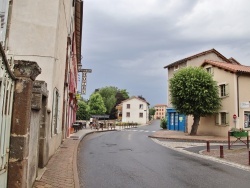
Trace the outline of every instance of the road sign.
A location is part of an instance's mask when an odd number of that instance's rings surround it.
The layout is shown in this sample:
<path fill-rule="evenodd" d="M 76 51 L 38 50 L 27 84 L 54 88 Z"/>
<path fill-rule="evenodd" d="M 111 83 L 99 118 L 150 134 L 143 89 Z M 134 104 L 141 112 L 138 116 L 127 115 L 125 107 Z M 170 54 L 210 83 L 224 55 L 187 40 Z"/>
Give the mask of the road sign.
<path fill-rule="evenodd" d="M 233 116 L 233 119 L 236 119 L 237 117 L 237 115 L 235 113 Z"/>

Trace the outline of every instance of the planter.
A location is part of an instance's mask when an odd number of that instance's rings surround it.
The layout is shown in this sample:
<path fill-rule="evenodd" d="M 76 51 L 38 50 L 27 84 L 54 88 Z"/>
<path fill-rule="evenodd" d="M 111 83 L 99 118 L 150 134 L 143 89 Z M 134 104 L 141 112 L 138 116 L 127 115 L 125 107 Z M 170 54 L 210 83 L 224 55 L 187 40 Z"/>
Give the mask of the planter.
<path fill-rule="evenodd" d="M 236 137 L 247 137 L 248 136 L 248 132 L 244 131 L 238 132 L 240 131 L 235 131 L 234 133 L 233 131 L 233 136 Z"/>

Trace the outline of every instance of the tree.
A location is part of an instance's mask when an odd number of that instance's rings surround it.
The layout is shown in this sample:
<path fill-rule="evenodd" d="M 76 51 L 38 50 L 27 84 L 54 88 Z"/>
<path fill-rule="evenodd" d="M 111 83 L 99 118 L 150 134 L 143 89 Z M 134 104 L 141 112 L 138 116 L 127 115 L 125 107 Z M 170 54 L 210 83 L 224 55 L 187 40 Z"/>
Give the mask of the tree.
<path fill-rule="evenodd" d="M 111 111 L 114 107 L 116 103 L 116 96 L 115 98 L 118 89 L 116 87 L 110 86 L 106 86 L 108 87 L 101 88 L 98 92 L 102 97 L 103 101 L 107 111 L 105 112 L 108 114 L 110 114 Z"/>
<path fill-rule="evenodd" d="M 89 105 L 90 110 L 90 114 L 93 115 L 98 115 L 105 114 L 106 110 L 106 108 L 104 104 L 103 100 L 100 94 L 97 92 L 98 93 L 93 93 L 90 97 L 88 105 Z"/>
<path fill-rule="evenodd" d="M 153 108 L 150 108 L 149 111 L 150 121 L 155 114 L 155 111 L 157 111 Z"/>
<path fill-rule="evenodd" d="M 78 109 L 76 115 L 76 119 L 79 120 L 88 120 L 90 117 L 89 110 L 90 110 L 88 105 L 85 101 L 81 100 L 78 100 Z"/>
<path fill-rule="evenodd" d="M 123 101 L 129 98 L 129 93 L 125 90 L 127 89 L 121 89 L 123 90 L 118 90 L 115 97 L 116 99 L 116 103 L 114 107 L 112 109 L 110 114 L 110 118 L 113 119 L 117 118 L 117 111 L 116 106 L 122 102 Z"/>
<path fill-rule="evenodd" d="M 218 91 L 216 82 L 213 80 L 212 76 L 203 69 L 199 67 L 188 67 L 180 70 L 174 74 L 173 78 L 170 79 L 170 88 L 171 102 L 178 112 L 187 115 L 192 115 L 194 120 L 191 131 L 190 135 L 196 135 L 200 121 L 200 117 L 204 117 L 213 114 L 217 112 L 221 106 L 221 102 Z"/>

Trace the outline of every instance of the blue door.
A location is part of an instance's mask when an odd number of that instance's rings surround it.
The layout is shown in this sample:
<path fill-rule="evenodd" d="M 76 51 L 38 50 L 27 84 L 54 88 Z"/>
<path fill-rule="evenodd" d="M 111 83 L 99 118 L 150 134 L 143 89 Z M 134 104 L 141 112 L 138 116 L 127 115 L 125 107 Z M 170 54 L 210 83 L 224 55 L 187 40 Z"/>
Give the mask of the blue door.
<path fill-rule="evenodd" d="M 186 119 L 185 115 L 177 113 L 175 109 L 171 108 L 168 108 L 167 111 L 168 128 L 170 130 L 180 131 L 185 132 L 186 128 Z"/>

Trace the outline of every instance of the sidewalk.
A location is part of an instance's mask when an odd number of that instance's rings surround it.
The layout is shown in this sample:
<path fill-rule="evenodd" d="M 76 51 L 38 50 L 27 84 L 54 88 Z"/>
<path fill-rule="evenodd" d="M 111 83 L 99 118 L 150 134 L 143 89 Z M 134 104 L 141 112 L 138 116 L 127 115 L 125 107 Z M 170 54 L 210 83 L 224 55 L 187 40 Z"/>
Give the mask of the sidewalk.
<path fill-rule="evenodd" d="M 33 186 L 33 188 L 79 188 L 79 182 L 77 168 L 77 151 L 78 145 L 83 137 L 94 132 L 114 131 L 114 129 L 105 129 L 102 131 L 102 129 L 96 130 L 87 128 L 78 131 L 78 132 L 71 134 L 69 138 L 65 139 L 56 152 L 50 159 L 48 163 L 44 169 L 40 169 L 38 173 L 38 177 Z M 116 129 L 119 130 L 119 128 Z"/>
<path fill-rule="evenodd" d="M 173 131 L 167 130 L 161 130 L 148 137 L 159 139 L 165 139 L 178 141 L 195 142 L 204 142 L 205 149 L 200 151 L 199 154 L 213 157 L 217 159 L 219 159 L 223 161 L 227 161 L 233 163 L 246 166 L 248 169 L 249 165 L 249 150 L 245 144 L 239 141 L 238 141 L 232 145 L 231 146 L 229 151 L 228 148 L 228 137 L 211 136 L 203 135 L 192 136 L 186 133 L 182 132 Z M 206 147 L 206 143 L 208 140 L 210 143 L 223 143 L 220 145 L 224 145 L 224 158 L 220 158 L 220 148 L 218 144 L 217 145 L 216 147 L 211 147 L 214 149 L 210 149 L 210 152 L 207 152 Z M 231 144 L 235 141 L 236 141 L 236 138 L 231 136 L 230 138 Z M 246 138 L 245 138 L 243 140 L 246 144 L 247 140 Z"/>
<path fill-rule="evenodd" d="M 55 154 L 52 156 L 47 165 L 44 169 L 40 170 L 39 175 L 33 187 L 34 188 L 47 188 L 51 187 L 66 188 L 79 188 L 79 182 L 77 168 L 77 151 L 78 145 L 83 137 L 91 133 L 96 132 L 102 132 L 101 128 L 100 131 L 88 129 L 83 129 L 73 134 L 63 142 Z M 227 144 L 227 137 L 205 136 L 207 135 L 197 136 L 191 136 L 185 133 L 181 132 L 165 130 L 161 130 L 148 137 L 160 139 L 167 139 L 179 141 L 196 142 L 198 141 L 206 143 L 206 141 L 222 143 Z M 245 145 L 239 148 L 234 147 L 233 146 L 231 150 L 227 150 L 227 146 L 224 150 L 224 160 L 244 165 L 248 165 L 248 159 L 247 154 L 248 150 Z M 214 157 L 219 159 L 219 149 L 211 149 L 210 153 L 205 151 L 199 153 L 202 155 L 206 155 Z M 114 130 L 122 130 L 119 126 Z M 233 141 L 236 139 L 232 136 L 231 141 Z M 106 129 L 102 131 L 111 131 L 110 129 L 108 130 Z"/>

